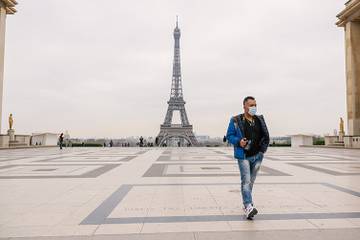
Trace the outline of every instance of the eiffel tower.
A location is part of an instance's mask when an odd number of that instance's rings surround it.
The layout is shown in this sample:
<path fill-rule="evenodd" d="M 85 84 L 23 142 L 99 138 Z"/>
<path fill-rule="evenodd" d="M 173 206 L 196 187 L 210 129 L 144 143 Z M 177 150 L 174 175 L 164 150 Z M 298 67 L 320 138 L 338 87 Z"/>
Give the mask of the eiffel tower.
<path fill-rule="evenodd" d="M 166 103 L 168 103 L 168 107 L 164 122 L 160 127 L 160 132 L 156 139 L 156 144 L 162 146 L 170 146 L 170 143 L 176 141 L 179 146 L 184 145 L 186 140 L 188 145 L 195 146 L 199 144 L 194 134 L 192 125 L 190 125 L 185 108 L 185 102 L 183 98 L 182 82 L 181 75 L 180 52 L 180 30 L 178 26 L 178 18 L 176 22 L 176 27 L 173 34 L 175 42 L 174 49 L 173 69 L 171 91 L 170 96 L 170 100 Z M 174 111 L 180 111 L 181 124 L 172 124 L 172 120 Z"/>

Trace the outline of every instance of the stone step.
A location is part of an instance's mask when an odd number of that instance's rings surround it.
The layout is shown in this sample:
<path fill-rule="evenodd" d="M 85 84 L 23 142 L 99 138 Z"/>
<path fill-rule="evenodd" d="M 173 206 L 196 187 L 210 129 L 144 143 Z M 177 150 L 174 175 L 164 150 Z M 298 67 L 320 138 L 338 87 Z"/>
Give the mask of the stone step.
<path fill-rule="evenodd" d="M 25 147 L 28 146 L 24 143 L 23 143 L 16 141 L 9 141 L 9 145 L 10 149 L 12 147 Z"/>
<path fill-rule="evenodd" d="M 344 147 L 345 146 L 344 142 L 336 142 L 328 145 L 331 147 Z"/>

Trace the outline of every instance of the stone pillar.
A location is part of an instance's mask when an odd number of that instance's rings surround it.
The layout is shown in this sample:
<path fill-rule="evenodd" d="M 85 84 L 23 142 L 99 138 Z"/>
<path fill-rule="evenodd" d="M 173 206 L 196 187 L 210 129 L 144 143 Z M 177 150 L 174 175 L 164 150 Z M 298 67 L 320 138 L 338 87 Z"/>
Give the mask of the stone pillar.
<path fill-rule="evenodd" d="M 339 134 L 338 138 L 338 142 L 344 142 L 344 139 L 345 133 L 340 131 Z"/>
<path fill-rule="evenodd" d="M 10 142 L 15 141 L 15 130 L 13 129 L 9 129 L 8 132 L 9 140 Z"/>
<path fill-rule="evenodd" d="M 1 135 L 2 123 L 2 111 L 3 103 L 2 105 L 3 95 L 3 86 L 4 68 L 4 60 L 5 40 L 5 29 L 6 13 L 7 15 L 6 10 L 3 6 L 3 4 L 0 0 L 0 133 Z"/>
<path fill-rule="evenodd" d="M 354 21 L 348 21 L 345 26 L 346 64 L 346 83 L 347 105 L 348 129 L 348 135 L 355 135 L 360 136 L 360 22 Z"/>

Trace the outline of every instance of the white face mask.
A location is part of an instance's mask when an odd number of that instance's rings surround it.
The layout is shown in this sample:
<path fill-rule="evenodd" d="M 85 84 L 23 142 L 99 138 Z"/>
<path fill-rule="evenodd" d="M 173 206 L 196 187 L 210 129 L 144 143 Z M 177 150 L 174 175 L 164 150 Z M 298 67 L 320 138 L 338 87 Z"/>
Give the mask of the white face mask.
<path fill-rule="evenodd" d="M 255 115 L 257 111 L 257 107 L 255 106 L 251 106 L 253 107 L 249 107 L 249 112 L 248 113 L 252 116 L 254 116 Z"/>

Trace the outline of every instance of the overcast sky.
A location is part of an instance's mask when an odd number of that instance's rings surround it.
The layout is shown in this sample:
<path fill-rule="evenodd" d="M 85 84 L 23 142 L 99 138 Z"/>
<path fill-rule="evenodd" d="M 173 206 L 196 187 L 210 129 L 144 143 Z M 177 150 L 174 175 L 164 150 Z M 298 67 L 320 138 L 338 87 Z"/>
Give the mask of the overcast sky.
<path fill-rule="evenodd" d="M 298 133 L 308 133 L 321 134 L 332 133 L 338 126 L 340 116 L 346 117 L 344 45 L 344 33 L 342 28 L 335 27 L 336 16 L 344 7 L 345 1 L 337 0 L 225 0 L 221 1 L 197 0 L 186 1 L 152 0 L 108 0 L 104 1 L 86 0 L 19 0 L 17 15 L 7 17 L 3 112 L 3 133 L 8 129 L 8 114 L 13 112 L 16 134 L 30 134 L 34 132 L 59 132 L 68 130 L 72 137 L 116 137 L 137 135 L 156 136 L 164 119 L 170 94 L 173 52 L 173 31 L 177 14 L 181 31 L 181 58 L 184 95 L 189 120 L 197 134 L 223 137 L 231 116 L 242 112 L 242 99 L 248 95 L 256 96 L 259 112 L 264 114 L 272 137 Z"/>

